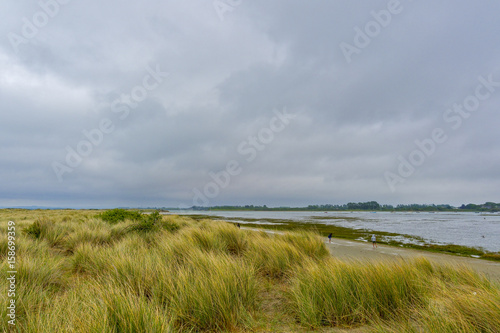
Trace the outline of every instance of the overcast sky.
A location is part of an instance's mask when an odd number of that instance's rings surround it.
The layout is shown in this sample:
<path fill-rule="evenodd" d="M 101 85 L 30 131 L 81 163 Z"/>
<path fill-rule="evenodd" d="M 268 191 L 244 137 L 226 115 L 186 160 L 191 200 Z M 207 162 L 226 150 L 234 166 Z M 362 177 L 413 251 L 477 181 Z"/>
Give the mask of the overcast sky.
<path fill-rule="evenodd" d="M 74 207 L 155 206 L 186 207 L 196 205 L 248 204 L 275 206 L 295 206 L 376 200 L 380 203 L 448 203 L 454 205 L 500 200 L 500 39 L 500 1 L 319 1 L 208 0 L 174 1 L 97 1 L 65 0 L 1 1 L 0 46 L 0 206 L 36 205 Z"/>

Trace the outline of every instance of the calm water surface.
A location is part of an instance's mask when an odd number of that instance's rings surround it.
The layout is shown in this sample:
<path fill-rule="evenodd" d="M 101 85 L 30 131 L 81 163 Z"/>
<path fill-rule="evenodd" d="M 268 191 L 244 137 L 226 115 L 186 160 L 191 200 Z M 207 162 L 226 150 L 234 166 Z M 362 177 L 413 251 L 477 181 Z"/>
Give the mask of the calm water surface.
<path fill-rule="evenodd" d="M 488 251 L 500 252 L 500 214 L 458 213 L 447 212 L 435 213 L 409 213 L 397 212 L 393 213 L 387 212 L 327 212 L 253 212 L 217 211 L 213 212 L 183 211 L 182 214 L 202 214 L 220 216 L 227 220 L 246 224 L 253 223 L 239 220 L 244 218 L 256 219 L 261 223 L 275 224 L 275 219 L 280 219 L 301 222 L 322 223 L 326 225 L 336 225 L 349 228 L 382 231 L 421 237 L 428 243 L 439 244 L 454 244 L 472 247 L 480 247 Z M 338 217 L 335 220 L 327 217 Z M 347 219 L 337 219 L 342 216 Z M 322 217 L 317 220 L 313 217 Z"/>

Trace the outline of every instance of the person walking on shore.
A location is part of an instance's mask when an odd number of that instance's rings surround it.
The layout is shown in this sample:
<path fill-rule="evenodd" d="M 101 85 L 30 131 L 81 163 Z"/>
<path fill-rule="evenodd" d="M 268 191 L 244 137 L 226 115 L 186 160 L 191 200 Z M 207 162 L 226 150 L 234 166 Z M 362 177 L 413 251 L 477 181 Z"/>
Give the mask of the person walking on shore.
<path fill-rule="evenodd" d="M 372 233 L 371 239 L 373 248 L 377 248 L 378 247 L 376 241 L 376 236 L 373 234 Z"/>
<path fill-rule="evenodd" d="M 328 236 L 329 242 L 330 244 L 331 242 L 332 234 L 331 232 Z"/>

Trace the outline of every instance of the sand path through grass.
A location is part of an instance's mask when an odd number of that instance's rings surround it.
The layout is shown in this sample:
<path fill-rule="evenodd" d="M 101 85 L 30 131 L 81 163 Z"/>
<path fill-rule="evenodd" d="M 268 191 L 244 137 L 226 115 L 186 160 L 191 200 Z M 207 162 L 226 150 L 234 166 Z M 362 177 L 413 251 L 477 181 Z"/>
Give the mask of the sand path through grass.
<path fill-rule="evenodd" d="M 331 245 L 326 240 L 326 244 L 332 255 L 342 259 L 347 258 L 351 259 L 388 260 L 399 258 L 404 258 L 425 257 L 432 261 L 442 264 L 466 265 L 483 274 L 493 280 L 500 281 L 500 263 L 481 259 L 471 258 L 419 250 L 383 245 L 378 245 L 378 248 L 373 249 L 371 243 L 363 242 L 358 242 L 341 239 L 332 239 Z"/>
<path fill-rule="evenodd" d="M 407 258 L 424 257 L 434 262 L 441 264 L 464 265 L 468 266 L 476 271 L 485 275 L 492 280 L 500 282 L 500 262 L 487 261 L 487 260 L 445 254 L 406 248 L 383 245 L 378 244 L 378 248 L 372 249 L 372 243 L 333 238 L 331 243 L 325 238 L 326 245 L 332 255 L 340 259 L 355 260 L 383 261 L 390 260 L 394 260 L 400 258 Z M 242 229 L 262 231 L 262 229 L 243 228 Z M 274 233 L 283 233 L 269 230 L 265 232 Z"/>

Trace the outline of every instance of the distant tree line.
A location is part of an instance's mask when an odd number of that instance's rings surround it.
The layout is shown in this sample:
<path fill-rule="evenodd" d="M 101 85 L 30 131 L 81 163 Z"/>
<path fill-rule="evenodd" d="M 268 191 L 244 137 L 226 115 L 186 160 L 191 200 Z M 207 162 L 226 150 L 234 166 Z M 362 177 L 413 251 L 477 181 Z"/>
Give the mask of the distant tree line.
<path fill-rule="evenodd" d="M 194 206 L 190 209 L 203 211 L 210 210 L 235 210 L 258 211 L 352 211 L 356 210 L 361 211 L 431 211 L 435 212 L 442 211 L 466 211 L 489 212 L 496 212 L 500 211 L 500 203 L 487 202 L 483 204 L 464 204 L 457 208 L 447 204 L 399 204 L 396 206 L 385 204 L 382 205 L 375 201 L 370 201 L 368 202 L 360 202 L 356 203 L 352 202 L 340 205 L 325 204 L 317 205 L 309 205 L 305 207 L 267 207 L 267 205 L 253 205 L 235 206 L 229 205 L 205 207 L 199 206 Z"/>
<path fill-rule="evenodd" d="M 488 202 L 486 202 L 486 203 L 478 205 L 470 203 L 466 205 L 463 204 L 458 208 L 462 210 L 477 211 L 481 211 L 496 212 L 500 211 L 500 203 Z"/>

